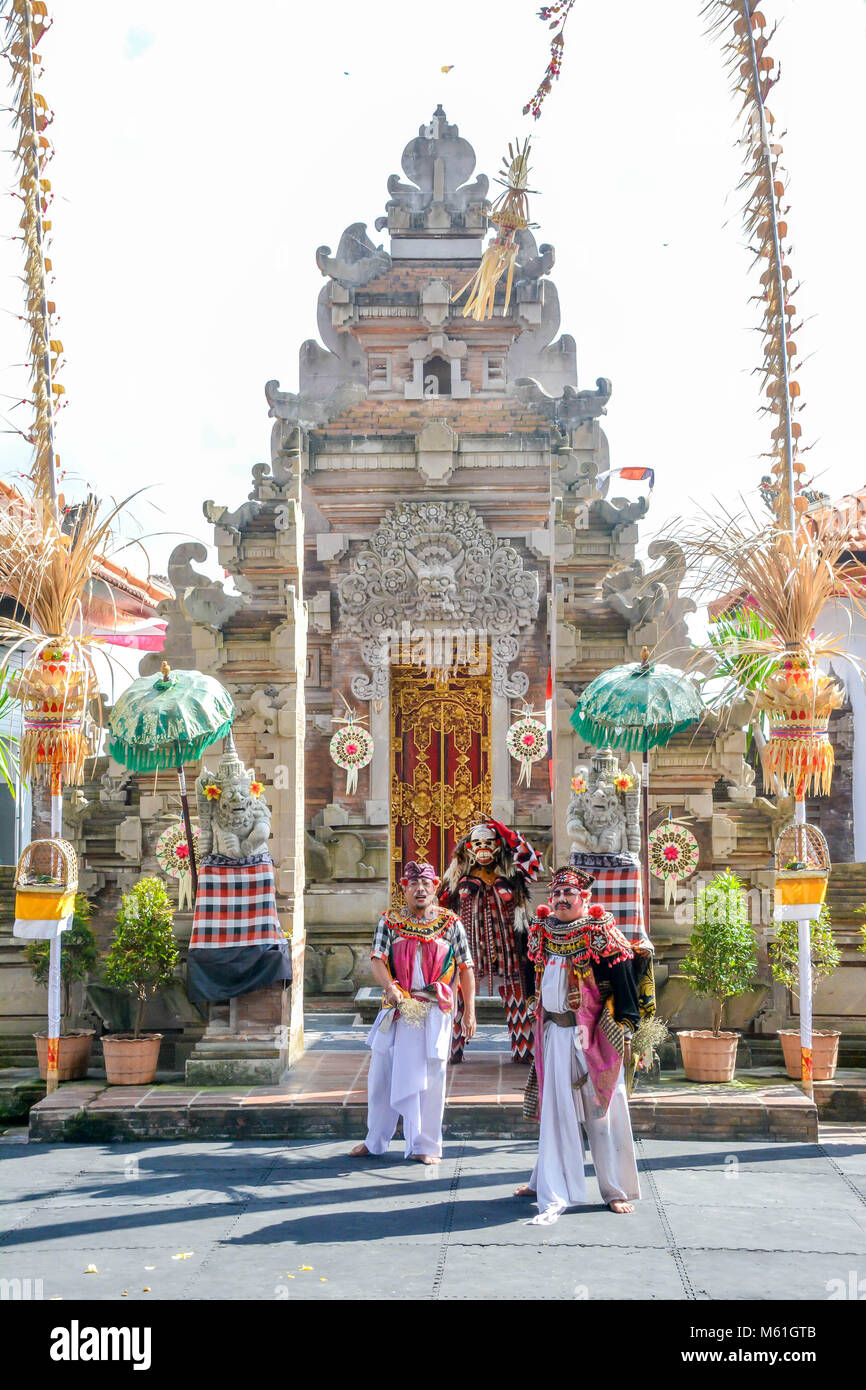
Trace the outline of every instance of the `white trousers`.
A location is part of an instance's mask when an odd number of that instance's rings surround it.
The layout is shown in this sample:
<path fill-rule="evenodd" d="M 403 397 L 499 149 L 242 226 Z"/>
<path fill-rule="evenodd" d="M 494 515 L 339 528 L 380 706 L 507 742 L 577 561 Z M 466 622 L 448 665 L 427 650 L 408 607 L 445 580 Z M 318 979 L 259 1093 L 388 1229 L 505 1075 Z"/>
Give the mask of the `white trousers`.
<path fill-rule="evenodd" d="M 584 1157 L 585 1135 L 589 1144 L 601 1197 L 605 1205 L 613 1200 L 636 1200 L 641 1196 L 623 1070 L 607 1111 L 601 1114 L 589 1076 L 579 1090 L 573 1086 L 574 1077 L 585 1071 L 586 1065 L 574 1029 L 561 1028 L 550 1021 L 544 1025 L 544 1078 L 538 1156 L 529 1184 L 537 1192 L 539 1215 L 533 1220 L 538 1224 L 551 1224 L 569 1206 L 586 1204 L 587 1198 Z"/>
<path fill-rule="evenodd" d="M 386 1050 L 372 1050 L 368 1077 L 368 1101 L 366 1146 L 371 1155 L 387 1152 L 399 1119 L 402 1115 L 406 1158 L 415 1155 L 442 1156 L 442 1127 L 446 1081 L 446 1060 L 423 1056 L 424 1030 L 409 1028 L 399 1020 L 392 1028 L 396 1035 L 393 1046 Z M 396 1072 L 405 1074 L 405 1059 L 399 1055 L 406 1043 L 412 1050 L 421 1054 L 412 1058 L 413 1088 L 407 1095 L 405 1084 L 396 1086 L 404 1095 L 395 1095 L 395 1051 L 400 1061 Z M 402 1028 L 404 1037 L 398 1036 Z"/>

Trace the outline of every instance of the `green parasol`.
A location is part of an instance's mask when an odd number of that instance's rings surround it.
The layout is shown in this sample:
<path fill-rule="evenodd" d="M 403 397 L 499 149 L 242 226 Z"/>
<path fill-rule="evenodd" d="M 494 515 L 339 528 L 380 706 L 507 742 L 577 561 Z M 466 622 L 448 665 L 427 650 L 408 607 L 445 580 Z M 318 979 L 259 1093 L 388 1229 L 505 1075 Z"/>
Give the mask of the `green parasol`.
<path fill-rule="evenodd" d="M 704 706 L 698 690 L 682 672 L 668 666 L 650 661 L 648 648 L 643 647 L 640 662 L 614 667 L 598 676 L 584 689 L 571 716 L 572 728 L 596 748 L 610 746 L 627 751 L 641 751 L 643 755 L 642 776 L 642 800 L 643 842 L 642 869 L 646 925 L 648 932 L 650 919 L 648 846 L 648 813 L 649 749 L 667 744 L 674 736 L 688 728 L 702 717 Z"/>
<path fill-rule="evenodd" d="M 197 761 L 209 746 L 230 733 L 235 711 L 231 696 L 214 678 L 195 671 L 173 670 L 164 661 L 159 675 L 139 678 L 119 697 L 109 716 L 109 753 L 116 761 L 138 773 L 176 768 L 178 775 L 194 897 L 197 891 L 197 874 L 184 771 L 184 764 Z"/>

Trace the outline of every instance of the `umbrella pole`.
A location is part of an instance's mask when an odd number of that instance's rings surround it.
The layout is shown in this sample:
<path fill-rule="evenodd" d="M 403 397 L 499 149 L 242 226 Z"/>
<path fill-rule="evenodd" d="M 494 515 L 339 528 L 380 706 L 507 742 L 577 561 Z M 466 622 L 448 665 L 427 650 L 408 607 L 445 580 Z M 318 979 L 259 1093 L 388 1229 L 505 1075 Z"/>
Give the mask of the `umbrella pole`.
<path fill-rule="evenodd" d="M 48 1007 L 46 1094 L 54 1092 L 58 1086 L 59 1040 L 61 1028 L 61 971 L 62 949 L 61 935 L 57 933 L 49 942 Z M 59 838 L 62 832 L 62 778 L 60 773 L 52 771 L 51 784 L 51 838 Z"/>
<path fill-rule="evenodd" d="M 650 936 L 650 886 L 649 863 L 649 823 L 648 800 L 649 769 L 648 750 L 648 741 L 645 735 L 644 740 L 642 771 L 642 878 L 645 922 L 644 928 L 648 937 Z"/>
<path fill-rule="evenodd" d="M 177 766 L 177 772 L 181 799 L 183 820 L 188 848 L 192 888 L 193 908 L 197 894 L 198 879 L 194 845 L 184 769 L 182 764 Z"/>

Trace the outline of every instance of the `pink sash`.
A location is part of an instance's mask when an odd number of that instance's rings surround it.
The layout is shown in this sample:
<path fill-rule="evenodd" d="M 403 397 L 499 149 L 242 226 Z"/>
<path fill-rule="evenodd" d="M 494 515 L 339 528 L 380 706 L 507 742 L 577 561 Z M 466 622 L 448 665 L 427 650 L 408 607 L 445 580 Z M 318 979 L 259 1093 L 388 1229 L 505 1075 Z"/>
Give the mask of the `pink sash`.
<path fill-rule="evenodd" d="M 615 1090 L 623 1060 L 601 1026 L 602 1007 L 599 989 L 591 970 L 581 981 L 581 1006 L 576 1015 L 581 1044 L 596 1096 L 603 1113 L 606 1113 Z M 539 993 L 536 1006 L 537 1014 L 534 1057 L 539 1090 L 539 1115 L 543 1091 L 544 1072 L 542 1007 Z"/>
<path fill-rule="evenodd" d="M 420 941 L 416 938 L 398 936 L 392 947 L 392 963 L 396 981 L 405 992 L 411 993 L 415 957 L 419 943 L 422 951 L 421 965 L 424 984 L 435 987 L 439 1009 L 446 1014 L 453 1009 L 453 992 L 450 984 L 443 979 L 443 972 L 453 979 L 453 961 L 451 970 L 445 971 L 445 963 L 450 951 L 449 943 L 441 937 Z"/>

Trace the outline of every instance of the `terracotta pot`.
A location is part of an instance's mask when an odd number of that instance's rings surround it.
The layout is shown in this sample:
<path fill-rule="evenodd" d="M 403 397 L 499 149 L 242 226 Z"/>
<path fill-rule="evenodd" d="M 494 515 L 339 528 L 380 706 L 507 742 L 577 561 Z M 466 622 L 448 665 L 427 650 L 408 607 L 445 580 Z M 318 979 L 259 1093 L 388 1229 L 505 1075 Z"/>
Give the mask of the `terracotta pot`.
<path fill-rule="evenodd" d="M 75 1030 L 59 1037 L 58 1062 L 58 1081 L 82 1079 L 87 1076 L 91 1057 L 92 1042 L 95 1035 L 95 1030 Z M 48 1034 L 38 1033 L 33 1035 L 36 1042 L 39 1071 L 41 1079 L 46 1080 L 48 1067 Z"/>
<path fill-rule="evenodd" d="M 819 1031 L 813 1029 L 812 1040 L 813 1068 L 813 1081 L 831 1080 L 834 1076 L 837 1068 L 839 1044 L 841 1033 L 833 1030 Z M 779 1030 L 778 1035 L 782 1044 L 787 1076 L 797 1081 L 801 1079 L 800 1037 L 799 1031 Z"/>
<path fill-rule="evenodd" d="M 723 1031 L 716 1037 L 711 1030 L 682 1030 L 677 1035 L 682 1055 L 686 1079 L 701 1082 L 729 1082 L 733 1080 L 735 1071 L 738 1033 Z"/>
<path fill-rule="evenodd" d="M 162 1033 L 142 1035 L 137 1039 L 131 1034 L 118 1034 L 105 1036 L 102 1040 L 107 1082 L 111 1085 L 140 1085 L 155 1081 Z"/>

